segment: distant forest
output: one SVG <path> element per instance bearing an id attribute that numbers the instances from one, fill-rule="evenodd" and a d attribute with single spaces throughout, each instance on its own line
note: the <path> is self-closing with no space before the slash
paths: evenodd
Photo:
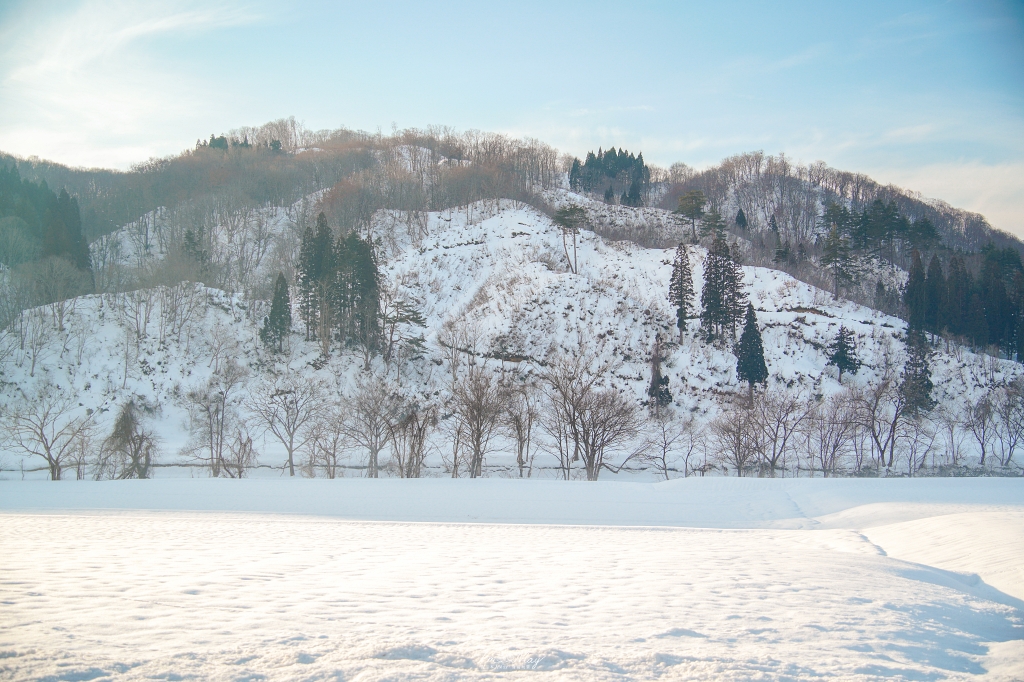
<path id="1" fill-rule="evenodd" d="M 90 257 L 88 244 L 127 224 L 146 224 L 142 248 L 170 256 L 149 275 L 148 285 L 186 279 L 234 290 L 235 286 L 255 298 L 270 298 L 273 282 L 248 281 L 240 256 L 223 252 L 213 234 L 235 219 L 274 206 L 289 206 L 316 194 L 316 204 L 296 219 L 314 229 L 314 216 L 322 210 L 332 230 L 341 237 L 352 232 L 369 241 L 373 214 L 384 208 L 414 224 L 427 213 L 506 197 L 555 215 L 544 194 L 567 184 L 609 205 L 639 209 L 638 220 L 664 222 L 666 214 L 655 215 L 643 211 L 666 208 L 676 217 L 667 229 L 632 237 L 619 219 L 590 212 L 586 226 L 612 238 L 632 238 L 645 246 L 670 247 L 688 225 L 693 238 L 708 242 L 720 231 L 731 233 L 739 260 L 783 269 L 806 281 L 891 313 L 910 316 L 906 295 L 907 271 L 916 287 L 919 260 L 929 292 L 927 320 L 922 325 L 1010 356 L 1024 343 L 1024 287 L 1019 254 L 1024 246 L 1013 236 L 992 229 L 982 217 L 896 188 L 880 185 L 864 175 L 831 169 L 821 162 L 806 166 L 754 151 L 698 173 L 682 163 L 666 169 L 648 165 L 643 155 L 612 146 L 589 152 L 582 160 L 535 141 L 477 132 L 458 133 L 446 128 L 401 131 L 389 136 L 344 130 L 309 131 L 290 118 L 197 140 L 193 149 L 165 158 L 140 163 L 127 172 L 73 168 L 0 154 L 0 261 L 9 269 L 58 260 L 71 265 L 73 272 L 25 279 L 49 285 L 22 287 L 12 307 L 51 301 L 55 296 L 147 285 L 111 271 L 104 246 Z M 297 253 L 281 255 L 281 269 L 292 282 L 299 275 L 291 264 Z"/>

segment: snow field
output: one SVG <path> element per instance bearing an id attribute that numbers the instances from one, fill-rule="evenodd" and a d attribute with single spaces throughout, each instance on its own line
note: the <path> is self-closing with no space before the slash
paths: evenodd
<path id="1" fill-rule="evenodd" d="M 3 484 L 0 494 L 0 677 L 14 679 L 267 679 L 336 680 L 568 679 L 589 680 L 688 679 L 1015 680 L 1024 668 L 1024 486 L 1020 480 L 744 480 L 711 478 L 656 484 L 477 481 L 338 481 L 188 480 Z M 591 514 L 591 525 L 564 525 Z"/>

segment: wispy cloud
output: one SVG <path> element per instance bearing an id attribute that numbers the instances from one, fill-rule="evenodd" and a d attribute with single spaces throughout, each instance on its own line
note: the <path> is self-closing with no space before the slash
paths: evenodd
<path id="1" fill-rule="evenodd" d="M 0 149 L 42 155 L 73 163 L 103 163 L 124 166 L 139 159 L 145 149 L 125 135 L 145 127 L 159 129 L 158 123 L 186 116 L 195 116 L 206 90 L 204 83 L 169 66 L 146 49 L 155 38 L 174 40 L 197 33 L 259 22 L 263 15 L 248 5 L 182 0 L 156 3 L 102 2 L 87 0 L 69 12 L 47 11 L 45 6 L 29 6 L 9 18 L 0 33 L 0 117 Z M 155 152 L 152 145 L 142 159 Z"/>

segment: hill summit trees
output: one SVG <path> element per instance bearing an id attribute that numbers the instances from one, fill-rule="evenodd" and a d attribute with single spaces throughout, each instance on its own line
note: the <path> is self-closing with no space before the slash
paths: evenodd
<path id="1" fill-rule="evenodd" d="M 607 185 L 608 189 L 604 193 L 605 201 L 610 203 L 617 194 L 616 188 L 621 188 L 620 204 L 635 207 L 643 205 L 650 187 L 651 177 L 650 170 L 644 162 L 642 153 L 636 156 L 626 150 L 612 147 L 605 151 L 599 149 L 597 153 L 589 152 L 584 162 L 574 157 L 569 174 L 570 188 L 575 191 L 590 192 L 600 190 Z"/>

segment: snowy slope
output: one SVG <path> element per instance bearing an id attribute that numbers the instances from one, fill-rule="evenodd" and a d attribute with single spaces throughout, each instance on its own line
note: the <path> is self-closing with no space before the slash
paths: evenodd
<path id="1" fill-rule="evenodd" d="M 529 207 L 502 201 L 476 204 L 456 210 L 430 214 L 414 228 L 393 212 L 378 213 L 375 230 L 389 235 L 382 269 L 389 288 L 421 309 L 428 327 L 408 330 L 410 335 L 425 334 L 428 353 L 401 371 L 401 383 L 423 396 L 440 396 L 447 381 L 437 337 L 446 323 L 460 319 L 473 331 L 475 360 L 498 370 L 530 375 L 553 351 L 579 352 L 581 342 L 615 367 L 607 383 L 643 400 L 649 378 L 648 360 L 656 333 L 666 339 L 667 360 L 663 368 L 678 407 L 706 421 L 719 412 L 720 399 L 740 391 L 731 349 L 696 341 L 696 321 L 678 345 L 673 313 L 666 296 L 673 252 L 610 241 L 583 231 L 575 249 L 579 272 L 570 273 L 561 234 L 548 218 Z M 177 462 L 186 438 L 182 392 L 204 380 L 229 356 L 244 365 L 252 378 L 286 369 L 319 377 L 343 394 L 361 369 L 362 359 L 335 347 L 325 368 L 312 369 L 319 348 L 303 341 L 297 313 L 288 355 L 274 356 L 257 347 L 257 328 L 267 304 L 186 283 L 174 291 L 187 292 L 196 305 L 194 315 L 171 333 L 164 322 L 169 289 L 153 290 L 148 324 L 137 346 L 131 339 L 138 322 L 116 314 L 118 299 L 93 295 L 79 300 L 63 333 L 51 328 L 32 377 L 30 353 L 16 352 L 4 370 L 2 392 L 11 401 L 19 393 L 30 395 L 47 383 L 71 388 L 83 411 L 95 410 L 99 433 L 107 433 L 117 405 L 134 395 L 141 396 L 162 439 L 163 463 Z M 864 368 L 848 382 L 868 382 L 878 375 L 883 357 L 901 364 L 903 321 L 831 296 L 776 270 L 744 266 L 744 279 L 762 329 L 771 386 L 803 392 L 807 396 L 831 393 L 840 389 L 834 370 L 826 367 L 825 349 L 841 323 L 856 332 Z M 1021 375 L 1020 365 L 954 348 L 940 348 L 933 360 L 934 397 L 944 403 L 964 405 L 977 399 L 986 388 Z M 280 466 L 282 449 L 269 441 L 258 443 L 264 465 Z M 690 260 L 699 297 L 704 248 L 690 246 Z M 500 446 L 487 462 L 496 472 L 511 461 Z M 21 470 L 20 457 L 9 450 L 0 460 L 7 472 Z M 376 370 L 398 379 L 395 367 L 382 367 L 378 358 Z M 434 456 L 431 472 L 439 473 L 440 459 Z M 523 362 L 502 362 L 511 355 Z"/>

